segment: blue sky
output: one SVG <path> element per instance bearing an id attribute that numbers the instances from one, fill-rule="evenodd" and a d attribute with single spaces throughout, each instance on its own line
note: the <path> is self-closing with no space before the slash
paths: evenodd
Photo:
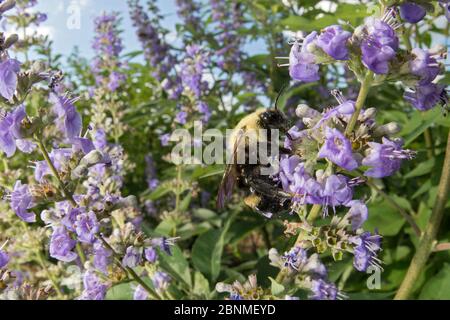
<path id="1" fill-rule="evenodd" d="M 123 22 L 122 28 L 124 32 L 122 36 L 125 47 L 127 52 L 141 49 L 130 20 L 126 0 L 40 0 L 36 9 L 47 14 L 48 19 L 37 31 L 50 35 L 54 42 L 54 50 L 67 56 L 71 53 L 74 47 L 78 46 L 83 56 L 91 57 L 93 53 L 91 48 L 91 44 L 93 36 L 93 18 L 98 15 L 103 11 L 117 11 L 122 14 Z M 175 25 L 178 21 L 174 4 L 174 0 L 159 0 L 159 6 L 163 15 L 165 16 L 164 25 L 173 31 Z M 74 6 L 78 6 L 80 14 L 80 29 L 67 28 L 67 24 L 71 17 L 71 10 Z"/>
<path id="2" fill-rule="evenodd" d="M 36 9 L 48 15 L 48 20 L 40 26 L 38 31 L 45 34 L 49 34 L 54 42 L 53 48 L 56 52 L 67 56 L 72 52 L 74 47 L 78 46 L 82 55 L 89 58 L 93 56 L 91 45 L 93 37 L 93 19 L 103 11 L 116 11 L 120 13 L 123 19 L 123 23 L 122 27 L 123 31 L 122 37 L 125 48 L 125 52 L 129 52 L 142 49 L 140 45 L 129 17 L 127 4 L 127 0 L 39 0 L 38 5 Z M 164 17 L 163 25 L 169 30 L 174 31 L 175 25 L 179 20 L 176 13 L 175 0 L 157 0 L 160 9 Z M 74 7 L 79 8 L 80 16 L 80 28 L 68 28 L 67 24 L 71 16 L 70 9 Z M 260 41 L 247 44 L 245 51 L 251 54 L 264 53 L 264 44 Z M 433 40 L 434 44 L 442 44 L 446 43 L 445 38 L 433 36 Z M 445 24 L 445 18 L 441 17 L 441 21 Z M 141 3 L 145 5 L 146 0 L 141 0 Z"/>

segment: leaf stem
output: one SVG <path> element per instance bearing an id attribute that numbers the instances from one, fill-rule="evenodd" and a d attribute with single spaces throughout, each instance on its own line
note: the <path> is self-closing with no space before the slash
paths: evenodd
<path id="1" fill-rule="evenodd" d="M 374 75 L 372 71 L 368 71 L 364 79 L 361 84 L 360 90 L 356 101 L 355 107 L 355 111 L 352 116 L 349 122 L 345 131 L 345 136 L 350 136 L 355 127 L 357 120 L 362 109 L 363 108 L 373 80 L 373 75 Z"/>
<path id="2" fill-rule="evenodd" d="M 405 277 L 395 297 L 396 300 L 401 300 L 408 299 L 412 293 L 415 285 L 419 276 L 423 271 L 429 257 L 434 248 L 437 234 L 444 214 L 445 205 L 448 201 L 448 196 L 450 188 L 450 132 L 449 132 L 444 163 L 439 184 L 437 195 L 431 216 L 428 222 L 423 235 L 420 241 L 416 252 L 411 262 Z"/>

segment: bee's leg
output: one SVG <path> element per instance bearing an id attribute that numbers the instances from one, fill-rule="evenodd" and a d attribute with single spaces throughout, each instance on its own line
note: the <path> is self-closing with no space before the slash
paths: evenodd
<path id="1" fill-rule="evenodd" d="M 261 200 L 259 200 L 257 205 L 255 207 L 254 205 L 254 210 L 260 214 L 268 218 L 270 218 L 275 214 L 280 214 L 284 212 L 288 211 L 291 203 L 290 201 L 284 199 L 282 200 L 271 197 L 261 195 L 257 197 Z M 276 201 L 276 200 L 280 200 L 281 201 Z"/>
<path id="2" fill-rule="evenodd" d="M 275 185 L 274 186 L 274 182 L 271 183 L 264 179 L 260 178 L 256 178 L 249 176 L 247 178 L 247 183 L 250 188 L 259 193 L 262 195 L 269 197 L 278 197 L 283 199 L 287 199 L 292 198 L 290 194 L 284 191 Z"/>
<path id="3" fill-rule="evenodd" d="M 292 155 L 293 153 L 291 149 L 286 148 L 278 143 L 277 149 L 278 149 L 280 155 L 284 154 L 288 155 Z M 269 141 L 264 142 L 267 144 L 267 150 L 270 151 L 271 151 L 272 147 L 272 143 L 273 142 Z M 259 146 L 260 142 L 258 142 L 258 149 L 259 151 Z"/>

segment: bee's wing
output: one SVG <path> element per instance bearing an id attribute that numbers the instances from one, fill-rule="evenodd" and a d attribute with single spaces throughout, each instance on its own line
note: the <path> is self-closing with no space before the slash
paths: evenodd
<path id="1" fill-rule="evenodd" d="M 236 168 L 237 152 L 239 146 L 241 142 L 242 135 L 238 135 L 240 136 L 236 139 L 235 145 L 233 147 L 233 152 L 232 156 L 231 163 L 227 165 L 220 185 L 217 197 L 216 204 L 217 209 L 221 209 L 225 206 L 225 201 L 231 197 L 236 181 L 238 177 L 238 173 Z"/>

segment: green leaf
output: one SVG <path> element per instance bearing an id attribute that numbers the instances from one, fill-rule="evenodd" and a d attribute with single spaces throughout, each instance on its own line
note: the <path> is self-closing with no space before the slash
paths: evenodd
<path id="1" fill-rule="evenodd" d="M 428 280 L 421 291 L 420 296 L 419 294 L 419 299 L 444 300 L 450 299 L 450 264 L 445 263 L 441 270 L 435 276 Z"/>
<path id="2" fill-rule="evenodd" d="M 196 271 L 194 275 L 194 287 L 192 292 L 196 295 L 204 298 L 208 298 L 211 292 L 210 293 L 210 288 L 208 280 L 205 278 L 203 274 L 197 271 Z"/>
<path id="3" fill-rule="evenodd" d="M 292 31 L 301 30 L 310 31 L 311 29 L 307 26 L 311 26 L 311 21 L 308 19 L 301 16 L 293 15 L 290 16 L 280 21 L 281 25 L 284 26 L 289 27 Z"/>
<path id="4" fill-rule="evenodd" d="M 276 280 L 271 277 L 270 276 L 271 286 L 271 293 L 276 296 L 280 295 L 285 291 L 285 287 L 281 284 L 276 281 Z"/>
<path id="5" fill-rule="evenodd" d="M 191 276 L 189 268 L 189 264 L 187 260 L 178 246 L 172 246 L 172 255 L 169 255 L 163 252 L 159 251 L 159 260 L 162 268 L 175 278 L 185 284 L 190 288 L 192 287 L 192 283 Z"/>
<path id="6" fill-rule="evenodd" d="M 382 200 L 375 203 L 371 203 L 368 207 L 369 211 L 369 216 L 368 220 L 364 223 L 364 229 L 371 231 L 378 229 L 380 234 L 384 236 L 393 236 L 397 234 L 405 223 L 405 221 L 396 209 L 392 208 L 386 201 Z"/>
<path id="7" fill-rule="evenodd" d="M 170 188 L 167 186 L 161 185 L 155 190 L 147 197 L 148 199 L 154 201 L 164 196 L 168 193 L 171 192 L 171 188 Z"/>
<path id="8" fill-rule="evenodd" d="M 218 277 L 220 270 L 221 259 L 224 243 L 224 238 L 221 231 L 216 229 L 213 229 L 201 235 L 196 241 L 192 249 L 192 262 L 196 269 L 208 276 L 208 277 L 212 282 Z"/>
<path id="9" fill-rule="evenodd" d="M 347 294 L 350 300 L 391 300 L 396 292 L 359 292 L 357 293 L 349 293 Z"/>
<path id="10" fill-rule="evenodd" d="M 154 229 L 154 233 L 165 236 L 172 236 L 174 233 L 175 228 L 176 230 L 176 222 L 172 219 L 165 219 Z"/>
<path id="11" fill-rule="evenodd" d="M 195 209 L 193 214 L 194 216 L 203 220 L 208 220 L 212 219 L 217 218 L 217 213 L 211 210 L 203 208 L 198 208 L 200 209 Z"/>
<path id="12" fill-rule="evenodd" d="M 417 126 L 410 131 L 406 137 L 404 147 L 408 146 L 411 143 L 436 121 L 441 114 L 441 112 L 438 107 L 423 113 L 423 119 L 418 126 Z"/>
<path id="13" fill-rule="evenodd" d="M 233 213 L 227 220 L 222 230 L 214 229 L 202 234 L 195 242 L 192 249 L 192 262 L 197 270 L 208 276 L 212 283 L 219 277 L 223 249 L 225 242 L 226 235 L 234 218 L 237 213 Z"/>
<path id="14" fill-rule="evenodd" d="M 127 282 L 129 283 L 124 283 L 116 285 L 108 289 L 106 296 L 106 300 L 132 300 L 134 291 L 132 285 L 136 286 L 136 284 L 132 282 Z"/>
<path id="15" fill-rule="evenodd" d="M 431 171 L 434 167 L 435 163 L 435 160 L 436 159 L 432 158 L 428 160 L 420 163 L 411 171 L 407 173 L 404 177 L 406 179 L 415 177 L 427 174 L 431 172 Z"/>

